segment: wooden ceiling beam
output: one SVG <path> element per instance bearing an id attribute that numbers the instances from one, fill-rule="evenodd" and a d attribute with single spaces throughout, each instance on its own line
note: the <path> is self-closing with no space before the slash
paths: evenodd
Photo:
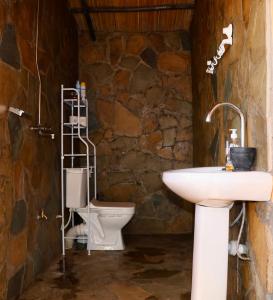
<path id="1" fill-rule="evenodd" d="M 81 0 L 81 2 L 85 2 L 84 7 L 82 4 L 82 8 L 70 8 L 70 12 L 74 13 L 75 14 L 79 14 L 83 13 L 84 15 L 92 13 L 118 13 L 137 12 L 148 12 L 153 11 L 174 10 L 183 10 L 194 9 L 194 4 L 164 4 L 160 5 L 142 6 L 109 6 L 93 7 L 89 7 L 86 2 L 86 0 Z"/>
<path id="2" fill-rule="evenodd" d="M 90 15 L 88 9 L 89 11 L 89 8 L 86 0 L 81 0 L 81 4 L 82 8 L 81 7 L 82 12 L 85 17 L 87 26 L 89 30 L 90 36 L 93 41 L 96 41 L 96 37 L 94 28 L 91 16 Z"/>

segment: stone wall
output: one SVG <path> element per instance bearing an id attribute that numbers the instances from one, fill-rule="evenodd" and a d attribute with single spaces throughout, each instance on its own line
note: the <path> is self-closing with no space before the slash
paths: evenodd
<path id="1" fill-rule="evenodd" d="M 88 33 L 80 37 L 80 79 L 87 82 L 89 101 L 91 107 L 90 116 L 92 133 L 91 137 L 97 146 L 98 170 L 98 191 L 100 200 L 117 201 L 131 201 L 136 203 L 136 215 L 126 229 L 131 233 L 179 233 L 192 231 L 192 206 L 177 198 L 163 185 L 160 174 L 163 170 L 183 168 L 192 166 L 192 119 L 191 66 L 190 43 L 188 33 L 184 31 L 168 33 L 126 34 L 121 33 L 99 34 L 96 42 L 91 42 Z"/>
<path id="2" fill-rule="evenodd" d="M 16 1 L 8 1 L 0 0 L 0 88 L 1 94 L 0 105 L 1 109 L 0 116 L 0 242 L 0 299 L 14 299 L 34 278 L 41 271 L 60 253 L 60 220 L 56 220 L 60 204 L 59 138 L 60 106 L 60 83 L 70 85 L 75 82 L 77 75 L 77 35 L 76 26 L 73 19 L 65 10 L 65 1 L 40 0 L 40 14 L 39 63 L 42 81 L 42 123 L 52 127 L 56 135 L 56 141 L 40 137 L 35 133 L 29 130 L 29 126 L 37 125 L 38 119 L 38 81 L 35 63 L 35 34 L 37 1 L 32 0 Z M 20 118 L 5 111 L 8 106 L 18 107 L 28 112 L 32 116 L 27 118 Z M 48 221 L 38 221 L 37 216 L 43 208 L 48 218 Z"/>
<path id="3" fill-rule="evenodd" d="M 231 102 L 239 106 L 246 117 L 247 126 L 246 133 L 248 146 L 258 147 L 256 169 L 264 171 L 267 167 L 266 96 L 266 68 L 265 1 L 240 0 L 236 1 L 220 0 L 208 1 L 197 1 L 193 23 L 192 37 L 193 41 L 192 59 L 194 122 L 194 163 L 198 166 L 224 164 L 224 142 L 229 128 L 239 128 L 239 119 L 232 112 L 224 110 L 213 116 L 213 122 L 207 125 L 204 120 L 207 112 L 216 101 L 226 101 Z M 247 240 L 251 250 L 251 262 L 240 262 L 240 278 L 243 282 L 242 292 L 246 299 L 268 299 L 272 297 L 273 291 L 273 266 L 272 261 L 273 241 L 273 229 L 272 222 L 273 216 L 272 203 L 248 203 Z M 215 55 L 217 47 L 223 38 L 222 29 L 230 23 L 234 24 L 234 37 L 233 44 L 220 61 L 215 75 L 206 74 L 206 61 Z M 234 299 L 238 297 L 235 284 L 230 286 L 228 299 Z M 236 268 L 230 268 L 229 273 L 230 277 L 236 285 Z M 235 261 L 230 257 L 231 263 Z"/>

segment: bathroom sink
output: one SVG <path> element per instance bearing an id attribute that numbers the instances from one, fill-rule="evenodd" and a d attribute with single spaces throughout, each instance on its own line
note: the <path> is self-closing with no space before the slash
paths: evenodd
<path id="1" fill-rule="evenodd" d="M 224 207 L 229 205 L 236 201 L 267 201 L 271 199 L 272 185 L 272 175 L 266 172 L 258 171 L 228 172 L 224 171 L 222 167 L 204 167 L 200 168 L 191 168 L 174 170 L 163 172 L 162 179 L 165 184 L 175 193 L 186 200 L 195 204 L 210 207 Z"/>
<path id="2" fill-rule="evenodd" d="M 162 179 L 165 184 L 174 192 L 181 197 L 195 204 L 194 243 L 193 258 L 192 285 L 191 300 L 208 299 L 227 300 L 227 295 L 228 254 L 229 238 L 229 217 L 231 206 L 234 201 L 267 201 L 271 199 L 272 185 L 272 177 L 271 173 L 256 171 L 228 172 L 223 170 L 223 167 L 205 167 L 201 168 L 193 168 L 174 170 L 163 172 Z"/>

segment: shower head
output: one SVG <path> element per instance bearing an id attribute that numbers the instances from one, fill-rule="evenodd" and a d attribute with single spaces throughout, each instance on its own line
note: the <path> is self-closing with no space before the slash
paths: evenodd
<path id="1" fill-rule="evenodd" d="M 0 105 L 0 114 L 3 114 L 7 112 L 14 114 L 20 117 L 24 116 L 25 117 L 31 117 L 31 115 L 23 110 L 18 108 L 12 107 L 11 106 L 9 107 L 5 105 L 1 104 L 3 105 Z"/>
<path id="2" fill-rule="evenodd" d="M 24 111 L 18 108 L 10 107 L 9 106 L 8 111 L 15 114 L 19 116 L 22 116 L 24 113 Z"/>
<path id="3" fill-rule="evenodd" d="M 8 108 L 8 112 L 12 113 L 18 116 L 22 117 L 23 116 L 28 117 L 32 116 L 30 114 L 21 109 L 9 106 L 11 107 Z"/>

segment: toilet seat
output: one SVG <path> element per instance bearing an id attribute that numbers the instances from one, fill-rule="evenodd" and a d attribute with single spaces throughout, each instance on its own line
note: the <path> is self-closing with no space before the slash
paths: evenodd
<path id="1" fill-rule="evenodd" d="M 130 215 L 134 214 L 135 210 L 135 204 L 130 202 L 110 202 L 100 201 L 93 199 L 92 199 L 90 203 L 90 212 L 96 212 L 101 215 L 103 214 L 120 215 Z M 77 208 L 76 211 L 79 212 L 85 212 L 88 210 L 88 206 L 83 208 Z"/>
<path id="2" fill-rule="evenodd" d="M 99 201 L 95 199 L 92 199 L 90 203 L 90 206 L 91 210 L 95 210 L 97 209 L 100 213 L 105 214 L 114 214 L 118 215 L 123 214 L 134 214 L 135 210 L 135 204 L 130 202 L 111 202 Z"/>

